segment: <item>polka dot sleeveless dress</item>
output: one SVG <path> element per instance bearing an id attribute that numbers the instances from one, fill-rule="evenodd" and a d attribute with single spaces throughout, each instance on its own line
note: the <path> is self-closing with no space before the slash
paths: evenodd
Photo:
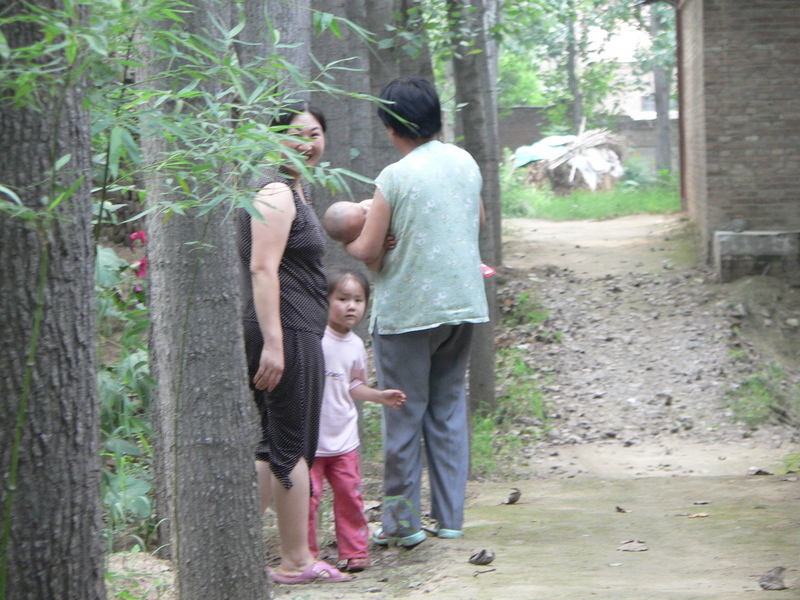
<path id="1" fill-rule="evenodd" d="M 269 462 L 271 471 L 287 490 L 293 485 L 288 476 L 302 456 L 311 467 L 317 448 L 320 410 L 324 385 L 324 365 L 321 342 L 328 316 L 327 285 L 322 263 L 325 247 L 324 234 L 312 207 L 302 202 L 292 180 L 273 174 L 257 182 L 258 189 L 272 182 L 281 182 L 291 186 L 297 214 L 292 224 L 284 253 L 279 268 L 280 298 L 280 314 L 283 331 L 284 355 L 284 370 L 279 385 L 271 392 L 256 390 L 252 383 L 258 368 L 263 341 L 254 306 L 250 268 L 252 245 L 251 216 L 244 208 L 237 211 L 238 246 L 240 258 L 243 307 L 243 320 L 249 382 L 261 417 L 262 438 L 256 448 L 256 459 Z"/>

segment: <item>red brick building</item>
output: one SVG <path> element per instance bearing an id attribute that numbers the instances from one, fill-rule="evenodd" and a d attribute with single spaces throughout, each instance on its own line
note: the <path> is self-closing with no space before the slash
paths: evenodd
<path id="1" fill-rule="evenodd" d="M 748 231 L 775 232 L 800 232 L 800 0 L 678 0 L 678 27 L 681 131 L 681 165 L 684 202 L 689 214 L 697 222 L 707 259 L 712 257 L 715 231 L 730 230 L 734 222 Z"/>

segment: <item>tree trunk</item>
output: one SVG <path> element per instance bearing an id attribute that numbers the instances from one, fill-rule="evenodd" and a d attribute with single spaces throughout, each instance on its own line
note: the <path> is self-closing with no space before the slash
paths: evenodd
<path id="1" fill-rule="evenodd" d="M 365 174 L 371 170 L 370 149 L 371 137 L 370 126 L 371 122 L 370 103 L 343 96 L 336 96 L 322 92 L 312 93 L 312 101 L 322 109 L 326 117 L 327 125 L 326 137 L 328 142 L 323 160 L 336 168 L 342 168 Z M 347 69 L 362 69 L 358 71 L 343 70 L 330 72 L 336 77 L 332 84 L 347 92 L 369 90 L 368 51 L 364 42 L 347 27 L 340 27 L 341 39 L 329 30 L 311 39 L 310 50 L 322 65 L 348 57 L 356 57 L 346 63 Z M 373 196 L 372 186 L 350 180 L 353 197 L 318 186 L 313 189 L 313 205 L 320 219 L 332 203 L 342 200 L 362 200 Z M 363 25 L 366 16 L 362 2 L 350 0 L 325 0 L 314 3 L 314 8 Z M 342 245 L 329 240 L 324 260 L 326 268 L 337 267 L 363 270 L 364 266 L 347 254 Z M 320 74 L 315 71 L 308 71 L 307 76 L 315 77 Z M 365 324 L 358 328 L 364 333 Z"/>
<path id="2" fill-rule="evenodd" d="M 157 499 L 158 516 L 169 523 L 169 550 L 177 569 L 178 597 L 183 600 L 264 600 L 269 594 L 265 565 L 265 548 L 258 505 L 253 453 L 257 418 L 247 383 L 238 280 L 238 265 L 233 220 L 225 217 L 229 207 L 224 202 L 201 216 L 197 210 L 165 218 L 154 212 L 148 223 L 148 244 L 152 330 L 150 345 L 152 372 L 158 382 L 154 414 Z M 197 1 L 192 12 L 184 15 L 186 32 L 200 34 L 215 30 L 213 22 L 232 23 L 228 7 L 217 3 Z M 167 182 L 170 174 L 161 172 L 150 175 L 147 202 L 151 208 L 165 202 L 181 202 L 189 199 Z M 164 136 L 154 130 L 142 140 L 147 164 L 157 164 L 164 153 L 171 150 Z M 161 77 L 155 62 L 148 77 L 168 89 L 181 87 L 187 82 Z M 217 94 L 217 83 L 201 82 L 197 89 Z M 225 195 L 228 190 L 220 189 L 214 192 Z"/>
<path id="3" fill-rule="evenodd" d="M 31 220 L 0 212 L 0 449 L 2 528 L 0 532 L 0 599 L 39 600 L 46 598 L 105 599 L 100 489 L 99 416 L 96 376 L 93 245 L 91 239 L 90 121 L 83 103 L 83 81 L 76 81 L 62 51 L 47 56 L 54 84 L 38 91 L 39 107 L 0 105 L 0 183 L 17 193 Z M 9 48 L 45 43 L 35 24 L 19 22 L 2 27 Z M 5 0 L 0 1 L 0 13 L 7 17 L 29 12 L 23 3 Z M 45 207 L 63 190 L 82 179 L 75 192 L 51 210 Z M 39 10 L 64 10 L 63 2 L 38 2 Z M 72 156 L 52 180 L 55 161 L 68 155 Z"/>
<path id="4" fill-rule="evenodd" d="M 657 172 L 671 172 L 671 131 L 669 111 L 670 97 L 670 90 L 669 79 L 666 66 L 656 65 L 653 70 L 656 114 L 655 133 L 656 144 L 655 151 L 655 164 Z M 653 6 L 651 12 L 651 35 L 654 40 L 661 30 L 661 23 L 657 12 Z"/>
<path id="5" fill-rule="evenodd" d="M 243 43 L 236 46 L 236 50 L 241 65 L 252 64 L 260 59 L 266 59 L 273 53 L 280 55 L 300 73 L 306 75 L 310 72 L 312 63 L 309 51 L 312 34 L 312 13 L 309 7 L 310 0 L 296 0 L 290 3 L 283 0 L 243 0 L 241 8 L 245 19 L 245 26 L 237 37 Z M 288 72 L 276 69 L 276 77 L 281 78 L 276 82 L 281 93 L 296 96 L 295 100 L 305 98 L 303 86 L 292 78 Z M 277 35 L 278 42 L 276 45 L 273 35 Z"/>
<path id="6" fill-rule="evenodd" d="M 456 86 L 456 102 L 464 105 L 458 115 L 464 148 L 471 153 L 480 166 L 484 181 L 482 195 L 486 210 L 486 225 L 482 228 L 480 240 L 482 260 L 491 265 L 498 265 L 502 259 L 500 251 L 500 218 L 499 147 L 496 134 L 497 111 L 493 91 L 494 82 L 490 77 L 484 6 L 482 0 L 448 0 L 448 13 L 461 12 L 461 20 L 453 19 L 455 40 L 458 44 L 460 31 L 468 31 L 473 48 L 480 51 L 455 58 L 453 62 Z M 485 280 L 490 312 L 491 324 L 476 326 L 470 358 L 469 378 L 470 392 L 470 406 L 473 411 L 490 411 L 496 406 L 495 391 L 495 360 L 494 327 L 497 316 L 494 277 Z"/>
<path id="7" fill-rule="evenodd" d="M 583 116 L 583 101 L 579 83 L 578 68 L 578 52 L 575 28 L 577 17 L 574 4 L 574 0 L 570 0 L 570 14 L 567 21 L 567 52 L 568 58 L 567 67 L 568 83 L 572 99 L 572 112 L 574 129 L 576 134 L 580 132 Z"/>

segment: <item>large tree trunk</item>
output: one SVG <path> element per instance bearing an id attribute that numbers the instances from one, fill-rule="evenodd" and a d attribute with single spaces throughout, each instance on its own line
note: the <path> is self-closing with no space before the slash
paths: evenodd
<path id="1" fill-rule="evenodd" d="M 258 506 L 253 454 L 256 418 L 247 384 L 238 281 L 238 257 L 234 242 L 234 227 L 225 202 L 201 216 L 196 210 L 166 219 L 155 212 L 148 222 L 148 245 L 152 326 L 151 349 L 152 372 L 158 382 L 154 416 L 158 516 L 169 524 L 169 550 L 177 568 L 179 598 L 186 600 L 263 600 L 269 596 L 265 566 L 266 552 Z M 193 12 L 185 15 L 184 31 L 204 35 L 215 30 L 212 19 L 231 24 L 230 8 L 214 2 L 197 2 Z M 155 173 L 148 182 L 148 206 L 188 200 L 168 182 L 169 173 Z M 156 164 L 169 147 L 164 136 L 152 130 L 142 142 L 147 164 Z M 154 62 L 148 77 L 168 89 L 181 87 L 188 82 L 161 76 Z M 215 83 L 202 82 L 197 89 L 218 94 Z"/>
<path id="2" fill-rule="evenodd" d="M 657 172 L 671 171 L 671 131 L 669 111 L 670 97 L 670 88 L 667 68 L 662 65 L 657 65 L 653 70 L 656 114 L 655 133 L 656 144 L 655 151 L 655 164 Z M 661 23 L 656 9 L 651 7 L 651 35 L 654 40 L 661 30 Z"/>
<path id="3" fill-rule="evenodd" d="M 457 129 L 463 132 L 464 148 L 471 153 L 480 166 L 484 182 L 482 194 L 486 210 L 486 224 L 481 231 L 481 255 L 484 262 L 494 266 L 502 261 L 500 246 L 500 221 L 499 146 L 497 138 L 497 111 L 493 90 L 495 83 L 490 76 L 490 57 L 487 51 L 487 42 L 484 4 L 482 0 L 448 0 L 449 13 L 461 12 L 461 19 L 452 19 L 457 43 L 463 31 L 468 31 L 474 49 L 481 51 L 455 57 L 453 62 L 456 85 L 456 102 L 464 106 L 458 114 L 460 125 Z M 495 294 L 495 278 L 485 279 L 491 319 L 490 323 L 476 327 L 470 358 L 469 378 L 470 392 L 470 406 L 473 411 L 491 411 L 495 406 L 495 360 L 494 327 L 497 317 Z"/>
<path id="4" fill-rule="evenodd" d="M 0 531 L 0 598 L 17 600 L 66 599 L 97 600 L 105 598 L 100 492 L 99 417 L 96 378 L 93 246 L 91 240 L 90 122 L 83 104 L 83 82 L 75 80 L 62 53 L 48 55 L 54 80 L 52 88 L 38 90 L 39 109 L 0 104 L 0 183 L 17 193 L 31 220 L 0 212 L 0 446 L 2 527 Z M 2 27 L 10 48 L 41 43 L 41 33 L 33 24 L 17 23 Z M 0 1 L 0 13 L 7 17 L 26 12 L 23 3 L 5 0 Z M 82 178 L 74 193 L 50 211 L 45 207 L 63 190 Z M 38 2 L 39 10 L 64 9 L 63 1 Z M 72 156 L 52 180 L 55 161 L 68 155 Z"/>
<path id="5" fill-rule="evenodd" d="M 326 115 L 327 127 L 327 142 L 324 160 L 332 166 L 366 174 L 371 170 L 370 152 L 369 148 L 371 141 L 369 103 L 344 96 L 335 96 L 321 92 L 312 94 L 312 101 L 321 108 Z M 357 71 L 344 70 L 330 72 L 335 78 L 332 84 L 343 91 L 365 93 L 369 88 L 369 77 L 366 44 L 347 27 L 340 27 L 341 39 L 328 30 L 312 38 L 310 46 L 312 52 L 323 65 L 349 57 L 355 57 L 346 63 L 347 69 L 361 69 Z M 353 20 L 363 25 L 365 14 L 363 3 L 357 0 L 325 0 L 313 3 L 315 9 Z M 325 257 L 325 266 L 363 269 L 363 265 L 348 255 L 342 246 L 329 240 Z M 313 205 L 320 219 L 331 203 L 352 198 L 319 186 L 313 190 Z M 373 196 L 371 187 L 359 182 L 350 181 L 353 200 L 361 200 Z M 310 77 L 316 77 L 320 74 L 315 69 L 305 73 Z"/>
<path id="6" fill-rule="evenodd" d="M 236 38 L 245 43 L 237 45 L 236 51 L 239 56 L 241 65 L 253 64 L 254 60 L 267 58 L 271 52 L 279 54 L 300 73 L 307 75 L 311 67 L 311 58 L 309 52 L 310 42 L 312 35 L 312 13 L 309 9 L 309 0 L 296 0 L 289 2 L 282 0 L 242 0 L 241 7 L 246 25 Z M 281 78 L 278 82 L 282 91 L 298 91 L 298 85 L 286 71 L 277 70 L 276 76 Z"/>

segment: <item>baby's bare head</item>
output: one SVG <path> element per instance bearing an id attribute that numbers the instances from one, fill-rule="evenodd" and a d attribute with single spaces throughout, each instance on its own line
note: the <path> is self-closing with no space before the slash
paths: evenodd
<path id="1" fill-rule="evenodd" d="M 347 243 L 351 242 L 359 236 L 366 220 L 366 208 L 359 203 L 347 201 L 341 201 L 333 204 L 329 207 L 325 213 L 323 221 L 324 227 L 330 237 L 337 241 Z"/>

